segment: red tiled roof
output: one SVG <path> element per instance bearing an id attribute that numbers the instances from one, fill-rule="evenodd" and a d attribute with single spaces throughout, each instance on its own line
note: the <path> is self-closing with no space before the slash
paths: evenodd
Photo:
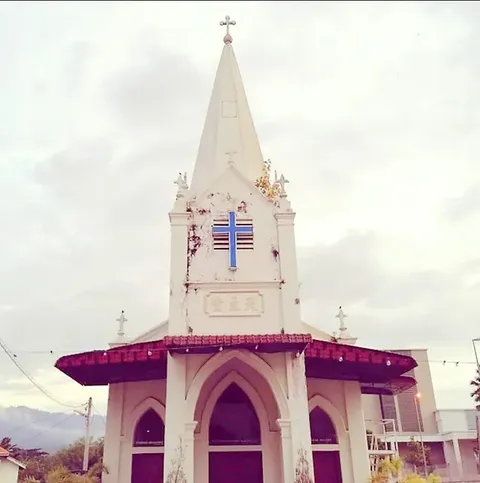
<path id="1" fill-rule="evenodd" d="M 170 352 L 191 353 L 212 353 L 224 348 L 240 348 L 254 350 L 264 353 L 285 352 L 302 352 L 312 340 L 311 334 L 271 334 L 269 335 L 212 335 L 166 336 L 164 339 L 164 344 Z"/>
<path id="2" fill-rule="evenodd" d="M 349 345 L 345 345 L 326 341 L 314 340 L 306 350 L 306 367 L 307 377 L 313 377 L 327 379 L 354 380 L 367 383 L 375 382 L 380 383 L 388 382 L 394 378 L 399 377 L 416 367 L 417 363 L 412 357 L 399 355 L 394 353 Z"/>
<path id="3" fill-rule="evenodd" d="M 167 350 L 162 340 L 140 343 L 122 346 L 100 351 L 99 350 L 64 356 L 56 362 L 55 367 L 82 385 L 91 386 L 106 385 L 110 383 L 142 380 L 159 379 L 166 377 L 166 360 Z"/>
<path id="4" fill-rule="evenodd" d="M 10 453 L 8 452 L 10 451 L 8 451 L 2 447 L 0 447 L 0 457 L 8 457 Z"/>
<path id="5" fill-rule="evenodd" d="M 169 336 L 157 341 L 132 344 L 118 347 L 103 351 L 95 351 L 65 356 L 59 359 L 55 366 L 74 380 L 85 386 L 102 385 L 117 382 L 162 379 L 166 377 L 167 353 L 215 353 L 224 349 L 240 348 L 260 353 L 285 352 L 301 352 L 306 349 L 306 376 L 316 378 L 360 381 L 365 392 L 388 393 L 399 390 L 412 382 L 400 377 L 418 365 L 413 358 L 394 353 L 312 339 L 310 334 L 272 334 L 268 335 L 207 335 Z M 392 387 L 394 380 L 401 386 Z"/>

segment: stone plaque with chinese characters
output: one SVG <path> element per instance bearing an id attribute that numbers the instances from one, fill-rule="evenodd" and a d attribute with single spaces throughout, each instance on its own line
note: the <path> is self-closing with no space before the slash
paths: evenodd
<path id="1" fill-rule="evenodd" d="M 239 316 L 243 317 L 248 316 L 259 316 L 264 313 L 263 295 L 257 291 L 247 291 L 243 292 L 233 291 L 212 291 L 205 296 L 205 310 L 208 315 L 212 317 L 232 317 Z"/>

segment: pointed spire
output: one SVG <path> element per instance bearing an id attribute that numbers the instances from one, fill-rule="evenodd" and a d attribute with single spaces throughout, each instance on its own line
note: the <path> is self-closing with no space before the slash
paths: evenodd
<path id="1" fill-rule="evenodd" d="M 227 32 L 224 38 L 224 46 L 215 79 L 191 183 L 191 192 L 199 193 L 208 187 L 208 183 L 212 181 L 232 164 L 253 184 L 261 175 L 264 161 L 253 122 L 239 69 L 232 46 L 232 38 L 230 32 L 230 26 L 237 24 L 227 16 L 219 25 L 226 26 Z"/>

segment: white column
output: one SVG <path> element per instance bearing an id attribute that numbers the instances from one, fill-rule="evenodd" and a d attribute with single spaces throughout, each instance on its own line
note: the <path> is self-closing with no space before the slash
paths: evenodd
<path id="1" fill-rule="evenodd" d="M 185 299 L 186 289 L 185 285 L 187 274 L 187 263 L 186 259 L 188 251 L 188 231 L 189 227 L 190 213 L 182 211 L 176 211 L 182 208 L 176 205 L 181 201 L 177 199 L 175 210 L 169 213 L 171 228 L 171 248 L 170 271 L 170 295 L 168 331 L 170 335 L 184 335 L 188 333 L 187 329 L 185 311 Z"/>
<path id="2" fill-rule="evenodd" d="M 189 483 L 194 483 L 194 463 L 195 459 L 194 450 L 194 432 L 197 425 L 197 421 L 193 421 L 185 423 L 184 444 L 184 451 L 185 473 L 186 481 Z"/>
<path id="3" fill-rule="evenodd" d="M 369 480 L 370 476 L 370 471 L 369 456 L 364 415 L 363 410 L 360 383 L 352 381 L 344 381 L 344 388 L 347 418 L 349 431 L 350 449 L 352 461 L 353 479 L 353 483 L 363 483 Z"/>
<path id="4" fill-rule="evenodd" d="M 281 440 L 282 460 L 283 482 L 293 482 L 295 477 L 292 444 L 291 425 L 291 421 L 283 419 L 278 419 L 277 424 L 280 430 L 281 436 Z"/>
<path id="5" fill-rule="evenodd" d="M 167 361 L 166 402 L 165 435 L 164 476 L 164 482 L 169 482 L 168 477 L 170 473 L 175 473 L 180 470 L 191 479 L 186 482 L 193 483 L 194 466 L 193 435 L 194 426 L 192 421 L 187 419 L 186 414 L 186 403 L 185 399 L 186 389 L 186 360 L 184 355 L 178 355 L 173 356 L 169 353 Z"/>
<path id="6" fill-rule="evenodd" d="M 108 473 L 102 474 L 102 483 L 119 483 L 123 480 L 119 476 L 119 468 L 121 457 L 122 428 L 124 415 L 123 412 L 123 403 L 124 383 L 109 384 L 108 395 L 108 401 L 107 412 L 103 462 L 108 469 Z"/>
<path id="7" fill-rule="evenodd" d="M 464 472 L 463 473 L 463 468 L 461 452 L 458 438 L 453 438 L 452 440 L 454 453 L 457 469 L 457 475 L 460 480 L 462 480 Z"/>
<path id="8" fill-rule="evenodd" d="M 295 239 L 294 226 L 295 212 L 289 212 L 278 212 L 275 214 L 277 221 L 278 238 L 279 244 L 278 249 L 279 253 L 280 275 L 283 282 L 281 286 L 282 324 L 286 333 L 298 333 L 301 327 L 301 321 L 298 274 Z"/>
<path id="9" fill-rule="evenodd" d="M 286 353 L 286 358 L 288 397 L 291 425 L 291 438 L 292 454 L 294 473 L 301 465 L 307 472 L 313 482 L 313 459 L 311 443 L 309 412 L 305 370 L 305 361 L 304 354 L 297 355 L 290 353 Z M 302 464 L 303 457 L 305 460 Z"/>

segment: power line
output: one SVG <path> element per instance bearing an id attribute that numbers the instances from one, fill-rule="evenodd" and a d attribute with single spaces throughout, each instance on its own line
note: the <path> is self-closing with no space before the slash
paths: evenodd
<path id="1" fill-rule="evenodd" d="M 68 414 L 66 417 L 62 418 L 58 421 L 52 425 L 49 426 L 49 430 L 62 424 L 71 418 L 72 417 L 77 415 L 75 414 Z M 32 439 L 42 434 L 43 433 L 45 433 L 45 429 L 43 429 L 33 434 L 34 435 L 30 434 L 20 437 L 19 441 L 23 441 L 22 440 L 27 438 Z M 16 444 L 18 444 L 18 441 L 16 441 Z"/>
<path id="2" fill-rule="evenodd" d="M 94 411 L 97 415 L 102 421 L 106 428 L 106 421 L 104 417 L 95 406 L 92 402 L 92 406 L 94 410 Z"/>
<path id="3" fill-rule="evenodd" d="M 72 408 L 77 408 L 85 406 L 85 403 L 77 405 L 74 405 L 61 401 L 54 396 L 34 379 L 17 361 L 17 356 L 12 352 L 10 350 L 3 340 L 0 337 L 0 346 L 9 358 L 25 377 L 40 391 L 47 397 L 52 401 L 62 406 Z"/>

